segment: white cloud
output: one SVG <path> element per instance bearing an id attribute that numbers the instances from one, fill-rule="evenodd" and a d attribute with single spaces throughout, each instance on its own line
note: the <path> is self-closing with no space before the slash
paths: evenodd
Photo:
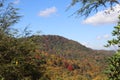
<path id="1" fill-rule="evenodd" d="M 20 2 L 20 0 L 16 0 L 12 3 L 17 4 L 21 3 Z"/>
<path id="2" fill-rule="evenodd" d="M 105 34 L 101 36 L 97 36 L 96 38 L 97 40 L 108 39 L 110 38 L 110 35 L 109 34 Z"/>
<path id="3" fill-rule="evenodd" d="M 101 36 L 97 36 L 97 40 L 101 40 L 103 38 Z"/>
<path id="4" fill-rule="evenodd" d="M 55 7 L 52 7 L 48 8 L 42 11 L 40 11 L 39 16 L 44 17 L 49 17 L 51 15 L 56 13 L 57 12 L 57 8 Z"/>
<path id="5" fill-rule="evenodd" d="M 119 14 L 120 10 L 120 5 L 116 5 L 116 7 L 115 5 L 112 11 L 110 8 L 106 10 L 102 11 L 101 11 L 97 13 L 93 16 L 89 17 L 85 20 L 83 22 L 84 24 L 88 24 L 97 25 L 110 24 L 117 23 L 118 21 L 118 17 L 120 13 Z M 109 12 L 108 13 L 110 12 L 110 14 L 106 14 L 105 12 Z"/>

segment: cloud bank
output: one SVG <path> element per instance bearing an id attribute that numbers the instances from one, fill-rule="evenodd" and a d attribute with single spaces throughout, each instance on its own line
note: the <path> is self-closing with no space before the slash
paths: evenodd
<path id="1" fill-rule="evenodd" d="M 88 24 L 97 25 L 110 24 L 117 23 L 118 21 L 118 17 L 120 13 L 120 5 L 117 5 L 113 7 L 113 10 L 110 9 L 110 8 L 106 10 L 102 11 L 99 12 L 92 16 L 87 18 L 87 19 L 83 21 L 84 24 Z M 107 14 L 104 12 L 109 12 Z"/>
<path id="2" fill-rule="evenodd" d="M 51 15 L 56 13 L 57 12 L 57 8 L 55 7 L 52 7 L 48 8 L 39 12 L 39 16 L 42 17 L 47 17 L 51 16 Z"/>
<path id="3" fill-rule="evenodd" d="M 110 35 L 109 34 L 105 34 L 101 36 L 97 36 L 96 40 L 97 38 L 97 40 L 108 39 L 110 38 Z"/>

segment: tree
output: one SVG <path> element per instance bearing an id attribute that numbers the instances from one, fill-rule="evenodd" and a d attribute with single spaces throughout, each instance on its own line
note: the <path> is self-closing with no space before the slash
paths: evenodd
<path id="1" fill-rule="evenodd" d="M 112 34 L 115 38 L 111 40 L 109 40 L 107 45 L 105 46 L 108 47 L 112 45 L 115 46 L 113 45 L 117 45 L 118 49 L 119 50 L 115 53 L 117 54 L 115 54 L 111 57 L 108 59 L 108 63 L 109 65 L 107 71 L 107 73 L 109 80 L 120 80 L 120 17 L 119 15 L 119 20 L 117 26 L 115 26 L 113 31 Z"/>
<path id="2" fill-rule="evenodd" d="M 5 0 L 0 0 L 0 80 L 32 80 L 37 80 L 41 78 L 45 68 L 41 67 L 42 61 L 35 58 L 34 56 L 36 53 L 36 51 L 34 50 L 38 49 L 36 45 L 32 40 L 33 38 L 32 39 L 28 37 L 28 33 L 29 33 L 25 28 L 23 36 L 16 37 L 16 34 L 12 34 L 14 33 L 14 29 L 11 28 L 11 26 L 18 22 L 20 18 L 19 14 L 18 13 L 18 9 L 13 7 L 13 4 L 11 3 L 8 4 L 8 6 L 6 5 Z"/>
<path id="3" fill-rule="evenodd" d="M 14 8 L 12 3 L 9 3 L 7 7 L 5 7 L 6 5 L 5 4 L 5 0 L 0 0 L 0 31 L 6 32 L 7 33 L 10 27 L 11 26 L 18 22 L 21 16 L 19 16 L 18 12 L 18 8 Z"/>
<path id="4" fill-rule="evenodd" d="M 107 43 L 106 47 L 113 46 L 111 45 L 116 46 L 117 46 L 118 50 L 119 53 L 120 49 L 120 16 L 118 17 L 119 19 L 117 26 L 115 26 L 113 31 L 112 32 L 112 36 L 113 36 L 115 37 L 111 40 L 108 40 L 108 45 Z"/>
<path id="5" fill-rule="evenodd" d="M 69 7 L 68 8 L 68 9 L 74 6 L 75 4 L 76 6 L 79 2 L 80 6 L 80 8 L 73 14 L 75 14 L 88 17 L 90 13 L 96 11 L 97 12 L 99 7 L 104 7 L 105 8 L 109 6 L 109 8 L 110 6 L 112 10 L 114 5 L 115 4 L 119 4 L 119 0 L 72 0 L 72 1 Z M 108 4 L 109 4 L 109 5 L 108 6 Z"/>

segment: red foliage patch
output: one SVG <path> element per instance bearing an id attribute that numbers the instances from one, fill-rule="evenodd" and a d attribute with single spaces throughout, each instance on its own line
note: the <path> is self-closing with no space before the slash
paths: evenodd
<path id="1" fill-rule="evenodd" d="M 71 71 L 73 70 L 73 67 L 70 63 L 67 68 L 70 72 Z"/>

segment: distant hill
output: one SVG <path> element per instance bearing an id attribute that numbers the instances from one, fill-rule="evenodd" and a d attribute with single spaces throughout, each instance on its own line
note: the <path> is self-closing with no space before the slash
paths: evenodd
<path id="1" fill-rule="evenodd" d="M 55 35 L 43 35 L 39 36 L 34 36 L 30 37 L 38 46 L 40 52 L 44 52 L 49 54 L 49 57 L 46 57 L 46 59 L 47 63 L 46 63 L 48 67 L 46 68 L 48 68 L 46 73 L 50 72 L 49 71 L 53 73 L 54 69 L 57 68 L 59 72 L 57 73 L 52 75 L 54 76 L 49 76 L 52 78 L 57 74 L 58 74 L 59 77 L 59 74 L 65 74 L 68 76 L 70 75 L 66 72 L 66 71 L 63 66 L 66 64 L 70 64 L 70 65 L 74 66 L 73 75 L 70 76 L 74 77 L 70 79 L 75 79 L 74 76 L 78 76 L 77 77 L 81 76 L 81 79 L 79 80 L 101 80 L 101 79 L 106 80 L 106 77 L 103 72 L 104 72 L 107 66 L 107 64 L 106 59 L 111 56 L 113 55 L 114 51 L 101 50 L 97 50 L 91 49 L 75 41 L 71 40 L 68 39 L 61 36 Z M 70 68 L 69 66 L 65 68 L 69 68 L 67 69 L 70 70 Z M 64 75 L 63 76 L 60 77 L 64 77 Z M 68 78 L 66 79 L 70 80 Z M 50 65 L 47 64 L 49 64 L 50 62 Z M 76 65 L 76 69 L 75 67 Z M 72 71 L 72 68 L 71 69 Z M 104 76 L 104 79 L 103 78 Z"/>
<path id="2" fill-rule="evenodd" d="M 31 37 L 35 37 L 34 42 L 40 46 L 40 50 L 47 52 L 51 54 L 53 53 L 54 54 L 58 54 L 67 58 L 73 58 L 82 59 L 82 58 L 87 56 L 93 58 L 93 59 L 97 56 L 105 56 L 103 57 L 107 56 L 111 56 L 114 52 L 115 51 L 100 50 L 94 50 L 87 47 L 75 41 L 71 40 L 68 39 L 61 36 L 55 35 L 44 35 L 40 36 L 33 36 Z"/>
<path id="3" fill-rule="evenodd" d="M 54 54 L 59 55 L 66 58 L 67 59 L 73 59 L 82 60 L 80 61 L 84 60 L 89 59 L 87 60 L 92 61 L 98 63 L 102 65 L 106 64 L 105 60 L 107 60 L 105 59 L 109 57 L 115 52 L 113 51 L 101 50 L 97 50 L 91 49 L 75 41 L 71 40 L 68 39 L 61 36 L 55 35 L 44 35 L 40 36 L 32 36 L 36 38 L 34 40 L 36 44 L 40 46 L 41 47 L 39 47 L 41 51 L 44 51 L 50 54 Z"/>

